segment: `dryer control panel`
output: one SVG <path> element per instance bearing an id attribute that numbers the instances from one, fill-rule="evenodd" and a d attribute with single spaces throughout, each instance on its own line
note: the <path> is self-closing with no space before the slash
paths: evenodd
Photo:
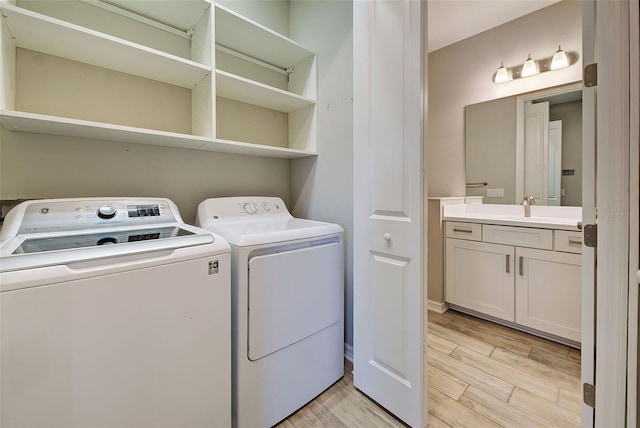
<path id="1" fill-rule="evenodd" d="M 261 217 L 266 216 L 291 216 L 282 199 L 278 197 L 228 197 L 226 198 L 213 198 L 202 202 L 198 208 L 198 220 L 201 225 L 207 221 L 223 219 L 244 218 L 257 216 Z"/>

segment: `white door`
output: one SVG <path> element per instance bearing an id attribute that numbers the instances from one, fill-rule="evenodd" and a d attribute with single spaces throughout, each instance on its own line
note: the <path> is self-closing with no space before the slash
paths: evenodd
<path id="1" fill-rule="evenodd" d="M 562 120 L 549 121 L 548 150 L 548 182 L 547 201 L 546 205 L 561 206 L 561 188 L 562 166 Z"/>
<path id="2" fill-rule="evenodd" d="M 548 149 L 549 127 L 549 102 L 536 103 L 528 102 L 525 105 L 525 127 L 524 150 L 524 178 L 523 183 L 524 195 L 532 195 L 537 204 L 546 205 L 548 180 Z"/>
<path id="3" fill-rule="evenodd" d="M 411 427 L 425 427 L 427 420 L 426 379 L 426 290 L 423 286 L 423 254 L 422 250 L 425 220 L 423 216 L 423 118 L 427 116 L 423 106 L 423 96 L 426 90 L 426 5 L 423 1 L 372 0 L 354 2 L 354 324 L 354 385 Z"/>

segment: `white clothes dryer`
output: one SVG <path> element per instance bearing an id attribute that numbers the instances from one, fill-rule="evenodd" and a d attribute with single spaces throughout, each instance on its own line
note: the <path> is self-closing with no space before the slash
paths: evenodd
<path id="1" fill-rule="evenodd" d="M 115 427 L 222 427 L 231 425 L 230 248 L 225 239 L 203 230 L 183 223 L 176 206 L 167 199 L 137 198 L 83 198 L 26 201 L 16 206 L 7 214 L 0 237 L 0 426 Z"/>
<path id="2" fill-rule="evenodd" d="M 342 377 L 344 373 L 343 248 L 343 229 L 337 225 L 292 217 L 281 199 L 274 197 L 233 197 L 208 199 L 199 204 L 196 224 L 224 237 L 232 246 L 232 415 L 234 427 L 265 427 L 272 426 L 296 411 Z"/>

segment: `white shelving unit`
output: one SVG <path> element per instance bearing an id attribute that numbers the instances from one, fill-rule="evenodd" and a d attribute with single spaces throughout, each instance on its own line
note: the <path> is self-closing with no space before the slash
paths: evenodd
<path id="1" fill-rule="evenodd" d="M 25 2 L 25 8 L 0 1 L 2 16 L 2 43 L 0 95 L 0 124 L 11 131 L 36 133 L 146 144 L 280 158 L 295 158 L 315 155 L 315 109 L 316 87 L 315 54 L 287 38 L 224 7 L 201 0 L 179 1 L 163 1 L 161 7 L 148 7 L 147 2 L 86 0 L 82 2 L 60 2 L 55 6 L 91 8 L 90 12 L 105 17 L 131 20 L 134 36 L 128 39 L 104 32 L 104 22 L 112 22 L 107 19 L 100 19 L 102 31 L 72 22 L 79 13 L 69 13 L 70 19 L 60 19 L 61 12 L 55 17 L 28 8 L 39 2 Z M 145 113 L 123 103 L 123 115 L 140 116 L 141 127 L 108 121 L 85 120 L 80 112 L 76 117 L 59 116 L 33 108 L 21 110 L 20 105 L 38 106 L 37 100 L 26 103 L 21 100 L 21 89 L 30 82 L 21 82 L 23 65 L 17 60 L 19 48 L 68 60 L 71 65 L 79 63 L 117 72 L 120 80 L 142 78 L 190 91 L 191 105 L 172 105 L 173 100 L 167 99 L 167 109 L 191 109 L 191 133 L 164 131 L 145 117 Z M 237 114 L 258 108 L 286 115 L 287 128 L 279 134 L 287 135 L 289 140 L 263 144 L 259 141 L 238 141 L 216 132 L 218 96 L 245 105 Z M 144 45 L 144 33 L 149 31 L 149 25 L 171 33 L 171 37 L 187 39 L 188 51 L 184 57 Z M 240 73 L 216 68 L 216 46 L 224 47 L 226 53 L 236 54 L 241 65 Z M 273 86 L 268 78 L 263 80 L 259 78 L 274 71 L 287 75 L 287 88 Z M 238 117 L 233 120 L 245 127 L 248 121 L 260 128 L 260 119 L 254 115 L 249 119 Z M 241 75 L 245 67 L 251 78 Z M 149 105 L 150 110 L 166 106 Z M 113 83 L 97 81 L 96 85 Z"/>

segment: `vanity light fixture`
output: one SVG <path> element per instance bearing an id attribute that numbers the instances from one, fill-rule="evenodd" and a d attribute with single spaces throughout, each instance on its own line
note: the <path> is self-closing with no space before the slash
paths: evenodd
<path id="1" fill-rule="evenodd" d="M 550 67 L 551 70 L 556 70 L 564 68 L 569 66 L 569 61 L 566 53 L 562 50 L 560 44 L 557 50 L 553 56 Z"/>
<path id="2" fill-rule="evenodd" d="M 569 67 L 575 63 L 577 59 L 577 55 L 573 53 L 566 53 L 559 44 L 558 49 L 554 54 L 553 57 L 549 57 L 538 60 L 533 60 L 530 53 L 522 66 L 506 67 L 502 61 L 494 76 L 493 80 L 495 84 L 500 84 L 522 78 L 534 76 L 543 72 L 554 71 Z"/>
<path id="3" fill-rule="evenodd" d="M 536 62 L 531 58 L 531 54 L 530 53 L 527 59 L 524 63 L 522 67 L 521 74 L 522 77 L 529 77 L 538 74 L 539 72 Z"/>

